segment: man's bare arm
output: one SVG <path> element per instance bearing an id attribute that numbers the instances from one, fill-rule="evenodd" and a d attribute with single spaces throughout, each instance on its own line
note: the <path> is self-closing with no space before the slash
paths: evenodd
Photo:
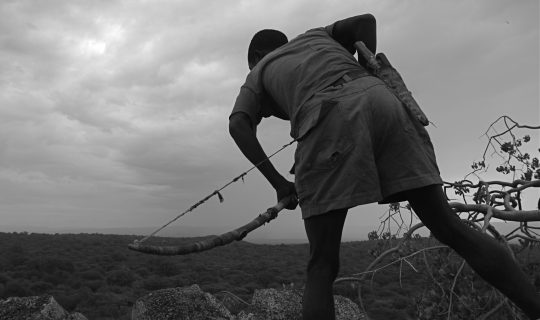
<path id="1" fill-rule="evenodd" d="M 246 114 L 240 112 L 232 115 L 229 120 L 229 131 L 232 137 L 244 155 L 252 164 L 257 165 L 258 170 L 261 172 L 277 192 L 278 201 L 294 193 L 295 194 L 294 184 L 285 179 L 274 167 L 270 160 L 266 160 L 267 156 L 260 144 L 257 138 L 255 130 L 249 118 Z M 293 209 L 297 206 L 295 203 L 294 206 L 288 206 L 287 209 Z"/>
<path id="2" fill-rule="evenodd" d="M 374 16 L 370 14 L 363 14 L 335 22 L 329 31 L 332 37 L 352 54 L 354 54 L 355 50 L 354 43 L 361 40 L 371 52 L 376 52 L 376 21 Z M 364 57 L 359 57 L 361 61 Z"/>

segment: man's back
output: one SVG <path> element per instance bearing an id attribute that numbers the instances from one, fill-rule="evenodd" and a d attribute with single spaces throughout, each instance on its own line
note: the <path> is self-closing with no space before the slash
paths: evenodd
<path id="1" fill-rule="evenodd" d="M 297 37 L 268 55 L 260 63 L 259 71 L 262 75 L 262 82 L 265 90 L 276 102 L 287 111 L 290 116 L 294 115 L 297 109 L 317 92 L 329 86 L 352 69 L 361 68 L 355 58 L 329 35 L 323 27 L 309 31 Z"/>

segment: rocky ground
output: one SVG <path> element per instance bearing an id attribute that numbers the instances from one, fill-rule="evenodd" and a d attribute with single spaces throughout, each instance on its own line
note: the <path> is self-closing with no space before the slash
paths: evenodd
<path id="1" fill-rule="evenodd" d="M 133 307 L 132 314 L 132 320 L 174 320 L 178 319 L 191 320 L 205 320 L 209 319 L 220 320 L 301 320 L 301 292 L 291 289 L 278 290 L 274 289 L 266 289 L 256 290 L 248 307 L 236 315 L 232 314 L 227 308 L 212 295 L 202 291 L 198 285 L 193 285 L 186 287 L 157 290 L 146 295 L 137 300 Z M 19 298 L 15 297 L 0 301 L 0 319 L 7 320 L 88 320 L 85 316 L 79 313 L 70 313 L 66 311 L 49 295 Z M 335 295 L 336 313 L 336 320 L 360 320 L 367 319 L 359 309 L 357 305 L 347 298 Z"/>

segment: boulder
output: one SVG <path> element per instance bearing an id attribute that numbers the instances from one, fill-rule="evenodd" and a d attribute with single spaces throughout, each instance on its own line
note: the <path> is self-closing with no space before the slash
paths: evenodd
<path id="1" fill-rule="evenodd" d="M 209 319 L 220 320 L 230 320 L 233 318 L 231 314 L 215 297 L 208 293 L 203 292 L 198 285 L 193 285 L 189 287 L 163 289 L 152 292 L 138 299 L 135 303 L 132 310 L 132 320 L 175 320 L 179 319 L 188 320 L 205 320 Z"/>
<path id="2" fill-rule="evenodd" d="M 48 295 L 41 295 L 43 296 L 20 297 L 11 297 L 4 300 L 0 300 L 0 319 L 5 320 L 87 320 L 86 317 L 79 313 L 69 313 L 60 306 L 52 296 Z"/>
<path id="3" fill-rule="evenodd" d="M 368 320 L 367 316 L 362 312 L 360 310 L 357 304 L 345 297 L 337 295 L 334 295 L 334 300 L 336 316 L 336 320 L 346 320 L 350 319 L 355 320 Z"/>
<path id="4" fill-rule="evenodd" d="M 298 291 L 286 289 L 282 290 L 270 289 L 261 289 L 254 292 L 250 306 L 245 310 L 239 313 L 238 320 L 302 320 L 302 294 Z"/>
<path id="5" fill-rule="evenodd" d="M 302 292 L 294 289 L 266 289 L 256 290 L 248 307 L 235 316 L 211 294 L 203 292 L 197 284 L 189 287 L 164 289 L 153 292 L 137 300 L 133 306 L 132 315 L 132 320 L 205 320 L 209 319 L 218 320 L 302 320 Z M 367 318 L 353 301 L 347 298 L 335 295 L 336 320 L 362 320 Z"/>
<path id="6" fill-rule="evenodd" d="M 281 290 L 271 289 L 264 289 L 260 290 L 256 290 L 253 296 L 251 306 L 237 315 L 237 320 L 302 320 L 302 292 L 292 289 L 285 289 Z M 335 295 L 334 299 L 336 314 L 336 320 L 356 320 L 367 319 L 354 302 L 347 298 Z"/>

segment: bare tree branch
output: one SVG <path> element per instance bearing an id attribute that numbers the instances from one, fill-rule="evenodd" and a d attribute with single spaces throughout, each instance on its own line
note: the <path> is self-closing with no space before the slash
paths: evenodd
<path id="1" fill-rule="evenodd" d="M 512 211 L 500 210 L 484 204 L 465 204 L 456 202 L 452 202 L 448 204 L 457 212 L 470 212 L 472 211 L 487 214 L 488 210 L 492 210 L 493 214 L 492 217 L 497 218 L 502 220 L 519 222 L 532 221 L 540 221 L 540 210 L 532 210 Z"/>
<path id="2" fill-rule="evenodd" d="M 184 255 L 208 250 L 218 246 L 222 246 L 231 243 L 231 242 L 241 240 L 250 232 L 270 221 L 277 217 L 277 215 L 288 203 L 288 199 L 287 201 L 283 201 L 268 209 L 249 223 L 229 232 L 200 241 L 177 246 L 166 246 L 146 245 L 138 242 L 128 245 L 129 249 L 140 252 L 158 255 Z"/>

